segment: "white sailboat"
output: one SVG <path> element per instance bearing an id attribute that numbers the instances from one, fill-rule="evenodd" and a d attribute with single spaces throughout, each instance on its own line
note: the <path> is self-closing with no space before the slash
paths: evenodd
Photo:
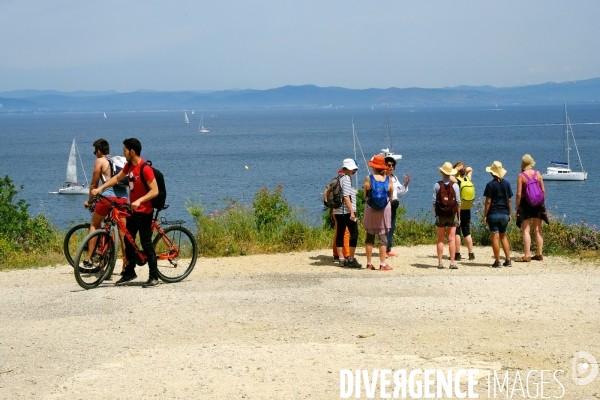
<path id="1" fill-rule="evenodd" d="M 104 113 L 104 117 L 106 120 L 107 117 L 105 111 Z"/>
<path id="2" fill-rule="evenodd" d="M 567 161 L 551 161 L 550 163 L 554 165 L 554 167 L 548 167 L 546 172 L 542 174 L 544 180 L 575 181 L 582 181 L 587 179 L 587 173 L 583 168 L 577 145 L 574 136 L 573 132 L 567 112 L 567 106 L 565 102 L 564 106 L 565 116 L 565 129 L 564 127 L 565 140 L 564 149 L 567 155 Z M 577 155 L 581 169 L 581 171 L 572 171 L 570 167 L 570 151 L 572 150 L 570 147 L 570 138 L 572 139 Z"/>
<path id="3" fill-rule="evenodd" d="M 202 113 L 201 120 L 199 127 L 199 132 L 202 133 L 209 133 L 210 131 L 211 130 L 207 127 L 204 127 L 203 122 L 203 115 Z"/>
<path id="4" fill-rule="evenodd" d="M 184 122 L 185 124 L 189 124 L 189 120 L 188 117 L 187 112 L 184 111 Z"/>
<path id="5" fill-rule="evenodd" d="M 73 140 L 68 161 L 65 183 L 65 186 L 58 189 L 58 194 L 78 195 L 80 194 L 85 195 L 89 195 L 89 189 L 88 184 L 87 177 L 83 168 L 83 164 L 81 160 L 75 140 L 74 138 Z M 86 183 L 81 186 L 78 185 L 77 172 L 77 155 L 81 163 L 84 174 L 86 181 Z"/>
<path id="6" fill-rule="evenodd" d="M 193 110 L 191 114 L 194 115 L 194 111 Z"/>
<path id="7" fill-rule="evenodd" d="M 402 159 L 402 155 L 394 153 L 393 148 L 390 130 L 389 127 L 389 121 L 387 109 L 386 107 L 386 132 L 388 139 L 390 143 L 390 147 L 388 148 L 382 149 L 379 155 L 383 155 L 385 157 L 391 157 L 398 161 Z"/>

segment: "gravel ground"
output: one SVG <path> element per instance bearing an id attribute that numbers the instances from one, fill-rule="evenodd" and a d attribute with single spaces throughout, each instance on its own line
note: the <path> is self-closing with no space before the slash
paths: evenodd
<path id="1" fill-rule="evenodd" d="M 524 387 L 529 370 L 564 370 L 557 375 L 565 391 L 547 374 L 544 396 L 578 399 L 600 399 L 600 375 L 591 383 L 580 387 L 572 382 L 572 356 L 578 351 L 586 351 L 600 360 L 600 268 L 592 263 L 556 257 L 500 269 L 491 268 L 491 248 L 476 248 L 477 261 L 459 263 L 459 270 L 437 270 L 434 245 L 395 249 L 402 255 L 389 259 L 393 272 L 341 269 L 334 264 L 329 251 L 208 259 L 201 259 L 192 274 L 184 282 L 143 289 L 140 284 L 147 279 L 147 267 L 138 268 L 139 279 L 124 287 L 115 287 L 111 281 L 94 290 L 84 291 L 76 285 L 70 265 L 0 273 L 0 399 L 44 398 L 53 399 L 131 398 L 276 399 L 331 399 L 340 397 L 340 369 L 379 369 L 480 369 L 479 384 L 475 387 L 481 398 L 488 398 L 487 370 L 509 373 L 510 387 L 518 387 L 511 398 L 524 398 L 516 382 L 518 369 Z M 530 398 L 536 394 L 533 382 L 540 384 L 539 373 L 530 377 Z M 358 249 L 358 260 L 364 262 L 364 249 Z M 366 398 L 363 385 L 361 398 Z"/>

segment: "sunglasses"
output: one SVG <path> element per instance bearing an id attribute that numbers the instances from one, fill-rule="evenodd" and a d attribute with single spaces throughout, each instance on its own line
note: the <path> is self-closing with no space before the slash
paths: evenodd
<path id="1" fill-rule="evenodd" d="M 390 163 L 391 164 L 385 164 L 389 167 L 395 168 L 395 165 Z"/>

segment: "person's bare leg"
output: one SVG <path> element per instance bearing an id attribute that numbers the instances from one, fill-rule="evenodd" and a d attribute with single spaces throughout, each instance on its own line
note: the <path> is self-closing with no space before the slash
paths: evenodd
<path id="1" fill-rule="evenodd" d="M 524 257 L 526 257 L 530 258 L 531 256 L 530 245 L 531 247 L 530 226 L 530 219 L 526 219 L 521 222 L 521 228 L 524 250 Z"/>
<path id="2" fill-rule="evenodd" d="M 502 245 L 506 260 L 510 260 L 510 248 L 508 238 L 506 234 L 501 234 L 499 235 L 502 243 Z M 499 254 L 499 250 L 498 248 L 498 252 Z"/>
<path id="3" fill-rule="evenodd" d="M 460 253 L 461 240 L 461 236 L 457 233 L 455 235 L 455 249 L 456 253 Z M 458 229 L 461 229 L 459 228 L 455 231 L 458 232 Z"/>
<path id="4" fill-rule="evenodd" d="M 533 219 L 533 220 L 536 244 L 537 248 L 536 255 L 542 255 L 543 247 L 542 225 L 542 219 L 536 218 Z"/>
<path id="5" fill-rule="evenodd" d="M 500 252 L 499 237 L 499 233 L 497 232 L 492 232 L 491 234 L 491 238 L 492 246 L 494 257 L 496 262 L 500 262 Z"/>
<path id="6" fill-rule="evenodd" d="M 384 244 L 379 244 L 379 251 L 380 265 L 384 265 L 386 262 L 386 245 Z"/>
<path id="7" fill-rule="evenodd" d="M 450 264 L 454 266 L 455 256 L 455 249 L 456 249 L 455 245 L 456 239 L 455 241 L 456 235 L 456 227 L 447 227 L 448 233 L 449 250 L 450 254 Z"/>
<path id="8" fill-rule="evenodd" d="M 465 241 L 467 245 L 468 251 L 469 253 L 473 253 L 473 242 L 472 237 L 469 233 L 469 235 L 465 237 Z M 458 250 L 457 252 L 459 252 Z"/>
<path id="9" fill-rule="evenodd" d="M 372 264 L 371 260 L 372 256 L 373 248 L 373 244 L 365 244 L 365 249 L 367 261 L 367 264 Z M 384 253 L 385 255 L 385 252 Z"/>
<path id="10" fill-rule="evenodd" d="M 103 221 L 104 217 L 101 216 L 95 212 L 94 212 L 92 216 L 92 220 L 91 220 L 89 232 L 91 233 L 98 229 L 100 229 L 102 221 Z M 96 244 L 97 238 L 93 238 L 88 244 L 88 254 L 87 261 L 91 261 L 91 254 Z"/>
<path id="11" fill-rule="evenodd" d="M 443 263 L 442 262 L 442 258 L 444 245 L 445 233 L 445 227 L 437 227 L 437 249 L 438 265 Z"/>

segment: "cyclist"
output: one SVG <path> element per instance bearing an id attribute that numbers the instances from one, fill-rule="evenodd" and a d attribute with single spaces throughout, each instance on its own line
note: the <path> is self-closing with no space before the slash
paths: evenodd
<path id="1" fill-rule="evenodd" d="M 100 138 L 93 143 L 94 153 L 96 160 L 94 164 L 92 180 L 90 187 L 90 193 L 88 201 L 83 202 L 86 209 L 92 204 L 93 197 L 92 190 L 98 188 L 100 181 L 103 183 L 107 181 L 112 177 L 112 173 L 108 159 L 110 158 L 110 147 L 108 142 L 104 139 Z M 122 204 L 127 204 L 128 198 L 127 188 L 122 186 L 117 185 L 106 189 L 101 193 L 108 199 L 103 198 L 97 202 L 94 208 L 92 218 L 89 229 L 90 233 L 100 228 L 103 220 L 109 212 L 110 204 L 110 200 Z M 124 233 L 119 231 L 122 253 L 124 254 Z M 84 261 L 84 266 L 91 266 L 89 259 Z M 89 245 L 90 253 L 95 243 L 90 241 Z M 126 263 L 124 257 L 123 271 Z"/>
<path id="2" fill-rule="evenodd" d="M 92 190 L 91 194 L 96 195 L 108 187 L 112 187 L 123 178 L 128 177 L 130 194 L 130 206 L 132 211 L 131 216 L 127 218 L 126 228 L 134 239 L 139 231 L 141 244 L 149 266 L 149 279 L 142 287 L 149 287 L 158 285 L 158 271 L 156 254 L 152 243 L 151 230 L 154 210 L 150 200 L 158 195 L 158 188 L 152 168 L 148 166 L 142 168 L 145 164 L 145 160 L 141 158 L 142 145 L 137 138 L 128 138 L 123 141 L 123 151 L 127 162 L 121 171 L 97 189 Z M 120 285 L 137 278 L 135 271 L 136 264 L 135 259 L 136 250 L 128 239 L 125 244 L 126 254 L 128 262 L 122 277 L 115 284 Z M 145 180 L 150 190 L 147 191 L 141 179 Z"/>

